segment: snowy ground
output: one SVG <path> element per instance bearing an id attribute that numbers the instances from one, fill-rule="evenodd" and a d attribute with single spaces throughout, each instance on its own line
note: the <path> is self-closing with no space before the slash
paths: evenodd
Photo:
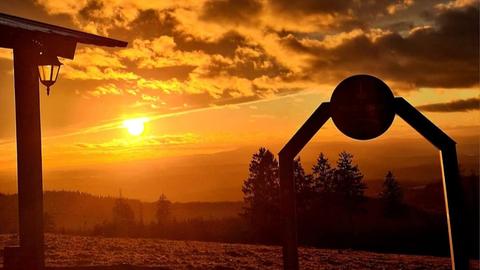
<path id="1" fill-rule="evenodd" d="M 136 239 L 71 236 L 47 234 L 46 239 L 47 246 L 46 253 L 46 260 L 47 266 L 79 266 L 112 265 L 126 264 L 144 266 L 159 266 L 170 269 L 281 269 L 281 251 L 280 247 L 256 245 L 214 243 L 190 241 L 174 241 L 151 239 Z M 450 258 L 388 254 L 382 254 L 358 251 L 346 251 L 309 248 L 300 248 L 300 258 L 302 269 L 430 269 L 450 269 Z M 17 241 L 15 235 L 0 235 L 0 249 L 7 245 L 15 245 Z"/>

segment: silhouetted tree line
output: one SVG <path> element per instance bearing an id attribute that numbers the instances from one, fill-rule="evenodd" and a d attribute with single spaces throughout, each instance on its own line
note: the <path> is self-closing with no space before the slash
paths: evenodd
<path id="1" fill-rule="evenodd" d="M 293 165 L 295 185 L 298 229 L 298 237 L 301 244 L 323 247 L 364 249 L 387 252 L 418 253 L 445 255 L 449 254 L 447 226 L 444 212 L 429 212 L 408 206 L 404 202 L 403 190 L 390 170 L 386 175 L 379 198 L 368 198 L 363 194 L 367 187 L 360 170 L 353 160 L 353 155 L 343 150 L 339 155 L 335 166 L 331 165 L 327 157 L 321 152 L 313 166 L 310 174 L 306 173 L 299 158 L 295 159 Z M 243 215 L 248 225 L 248 233 L 249 241 L 268 243 L 280 243 L 282 218 L 280 202 L 279 167 L 274 155 L 265 148 L 261 148 L 253 155 L 249 168 L 249 176 L 245 181 L 243 187 L 245 206 Z M 471 243 L 472 255 L 478 256 L 478 243 Z M 478 216 L 478 206 L 477 213 L 470 211 L 471 224 L 479 224 L 471 216 Z M 478 235 L 478 229 L 471 227 L 471 231 Z M 477 201 L 478 205 L 478 176 L 477 177 Z"/>
<path id="2" fill-rule="evenodd" d="M 142 216 L 136 217 L 133 210 L 126 200 L 120 197 L 116 201 L 112 211 L 113 217 L 111 221 L 106 221 L 101 224 L 95 226 L 91 233 L 94 235 L 106 236 L 137 237 L 151 237 L 176 240 L 222 241 L 223 242 L 241 242 L 246 240 L 242 236 L 245 226 L 236 218 L 205 219 L 201 218 L 194 218 L 183 220 L 177 220 L 171 216 L 171 203 L 165 195 L 162 193 L 156 203 L 156 220 L 148 224 L 144 224 Z"/>
<path id="3" fill-rule="evenodd" d="M 332 205 L 336 208 L 341 207 L 342 213 L 347 213 L 348 222 L 351 226 L 350 230 L 353 234 L 353 216 L 356 211 L 361 211 L 360 206 L 364 198 L 364 191 L 367 187 L 363 180 L 363 176 L 357 165 L 353 165 L 353 155 L 345 151 L 340 153 L 336 166 L 332 168 L 326 156 L 321 153 L 312 169 L 312 174 L 306 174 L 299 157 L 293 161 L 293 174 L 295 185 L 297 208 L 297 212 L 300 222 L 300 230 L 304 235 L 305 229 L 310 232 L 309 226 L 314 222 L 315 213 L 322 209 L 321 205 Z M 244 183 L 243 189 L 246 206 L 243 216 L 249 221 L 252 239 L 263 242 L 277 242 L 280 237 L 281 213 L 280 204 L 279 165 L 273 154 L 265 148 L 260 148 L 258 152 L 254 154 L 249 169 L 249 177 Z M 391 193 L 385 193 L 387 197 Z"/>

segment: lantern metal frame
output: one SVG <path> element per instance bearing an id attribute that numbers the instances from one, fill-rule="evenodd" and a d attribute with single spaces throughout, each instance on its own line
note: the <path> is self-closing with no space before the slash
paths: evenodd
<path id="1" fill-rule="evenodd" d="M 39 79 L 41 83 L 47 87 L 47 97 L 50 93 L 50 87 L 57 81 L 61 66 L 63 65 L 56 56 L 41 52 L 37 62 Z"/>

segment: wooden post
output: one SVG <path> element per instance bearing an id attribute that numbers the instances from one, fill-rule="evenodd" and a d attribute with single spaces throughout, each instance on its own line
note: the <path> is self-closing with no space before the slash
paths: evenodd
<path id="1" fill-rule="evenodd" d="M 38 56 L 38 52 L 31 47 L 22 47 L 18 48 L 14 48 L 14 75 L 16 122 L 17 156 L 18 197 L 19 219 L 20 255 L 22 264 L 18 268 L 23 269 L 40 270 L 44 269 L 44 245 L 43 222 L 43 198 L 42 175 L 41 134 L 39 92 L 39 81 L 36 60 Z"/>
<path id="2" fill-rule="evenodd" d="M 291 270 L 298 270 L 299 266 L 297 244 L 297 228 L 296 211 L 295 188 L 295 184 L 293 176 L 293 158 L 287 155 L 280 154 L 279 157 L 281 202 L 283 222 L 283 257 L 284 269 Z"/>
<path id="3" fill-rule="evenodd" d="M 325 123 L 330 117 L 329 102 L 322 103 L 282 149 L 279 154 L 279 159 L 281 203 L 283 222 L 283 266 L 285 270 L 299 270 L 299 265 L 297 243 L 298 242 L 297 235 L 296 203 L 295 194 L 295 182 L 293 176 L 293 162 L 294 158 L 312 138 L 315 134 Z"/>

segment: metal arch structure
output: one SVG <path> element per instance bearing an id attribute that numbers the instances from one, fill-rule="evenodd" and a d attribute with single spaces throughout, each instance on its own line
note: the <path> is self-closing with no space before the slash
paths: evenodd
<path id="1" fill-rule="evenodd" d="M 440 154 L 446 212 L 448 228 L 452 269 L 457 270 L 466 270 L 469 266 L 469 262 L 466 247 L 466 238 L 462 189 L 460 181 L 455 141 L 436 126 L 404 99 L 397 96 L 394 100 L 395 114 L 399 116 L 439 150 Z M 297 235 L 295 189 L 295 183 L 293 177 L 293 160 L 331 116 L 331 102 L 324 102 L 313 113 L 282 149 L 279 154 L 281 200 L 284 221 L 283 236 L 283 259 L 284 269 L 293 270 L 299 269 L 297 242 Z"/>

